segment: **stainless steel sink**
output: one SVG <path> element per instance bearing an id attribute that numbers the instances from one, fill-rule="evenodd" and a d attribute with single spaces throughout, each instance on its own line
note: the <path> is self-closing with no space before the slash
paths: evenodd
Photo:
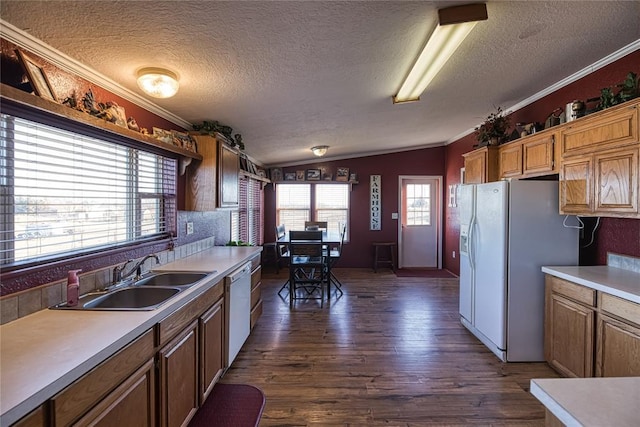
<path id="1" fill-rule="evenodd" d="M 168 272 L 164 273 L 155 273 L 148 277 L 143 278 L 133 284 L 136 286 L 146 286 L 150 287 L 163 286 L 190 286 L 207 276 L 207 274 L 203 273 L 173 272 Z"/>
<path id="2" fill-rule="evenodd" d="M 122 310 L 152 310 L 180 292 L 181 288 L 167 287 L 128 287 L 113 291 L 86 302 L 79 302 L 83 309 L 99 309 Z"/>

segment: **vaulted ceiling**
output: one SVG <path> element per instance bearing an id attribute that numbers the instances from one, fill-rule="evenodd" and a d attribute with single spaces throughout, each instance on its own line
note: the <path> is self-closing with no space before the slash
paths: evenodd
<path id="1" fill-rule="evenodd" d="M 479 124 L 496 105 L 508 108 L 640 39 L 640 1 L 488 1 L 488 20 L 479 23 L 425 91 L 419 102 L 394 105 L 391 100 L 437 21 L 437 9 L 467 2 L 451 1 L 1 1 L 0 18 L 139 95 L 144 96 L 136 84 L 136 70 L 150 66 L 165 67 L 179 74 L 181 87 L 176 97 L 152 102 L 192 124 L 215 119 L 242 134 L 247 154 L 266 165 L 280 165 L 313 160 L 311 146 L 330 145 L 327 159 L 349 157 L 446 144 Z"/>

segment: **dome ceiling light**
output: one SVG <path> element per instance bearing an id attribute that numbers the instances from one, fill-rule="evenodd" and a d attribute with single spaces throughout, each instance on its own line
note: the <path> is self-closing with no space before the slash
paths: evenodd
<path id="1" fill-rule="evenodd" d="M 137 85 L 148 95 L 157 98 L 168 98 L 173 96 L 177 93 L 179 86 L 178 78 L 177 74 L 162 68 L 149 67 L 138 70 Z"/>

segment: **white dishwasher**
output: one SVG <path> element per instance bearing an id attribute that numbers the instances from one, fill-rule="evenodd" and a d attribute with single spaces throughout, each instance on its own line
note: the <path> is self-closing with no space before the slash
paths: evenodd
<path id="1" fill-rule="evenodd" d="M 228 335 L 228 366 L 231 365 L 250 333 L 251 290 L 251 261 L 239 268 L 225 278 L 226 294 L 228 301 L 228 327 L 227 331 Z"/>

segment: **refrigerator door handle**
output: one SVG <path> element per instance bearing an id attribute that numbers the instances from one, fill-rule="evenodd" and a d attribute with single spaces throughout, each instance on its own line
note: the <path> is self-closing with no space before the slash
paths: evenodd
<path id="1" fill-rule="evenodd" d="M 468 235 L 468 247 L 467 249 L 470 266 L 472 271 L 475 271 L 475 262 L 474 260 L 475 256 L 473 248 L 474 229 L 475 221 L 476 217 L 474 212 L 471 219 L 467 235 Z"/>

